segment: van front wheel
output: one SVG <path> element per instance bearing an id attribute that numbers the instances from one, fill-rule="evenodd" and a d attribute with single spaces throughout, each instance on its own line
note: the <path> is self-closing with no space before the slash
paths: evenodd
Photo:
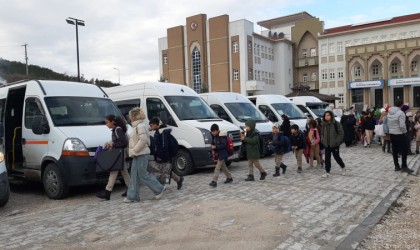
<path id="1" fill-rule="evenodd" d="M 192 173 L 193 171 L 193 165 L 191 157 L 189 153 L 184 149 L 179 149 L 175 158 L 173 166 L 174 166 L 173 170 L 176 174 L 180 176 L 184 176 Z"/>
<path id="2" fill-rule="evenodd" d="M 43 175 L 43 183 L 45 192 L 48 197 L 52 199 L 62 199 L 66 197 L 68 193 L 69 189 L 69 187 L 65 184 L 61 173 L 59 169 L 55 163 L 49 163 L 45 169 Z"/>

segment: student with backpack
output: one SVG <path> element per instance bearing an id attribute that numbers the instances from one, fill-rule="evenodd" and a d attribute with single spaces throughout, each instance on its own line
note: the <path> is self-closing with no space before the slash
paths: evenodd
<path id="1" fill-rule="evenodd" d="M 264 180 L 267 175 L 266 171 L 262 167 L 259 161 L 260 155 L 260 137 L 259 133 L 255 130 L 256 122 L 250 118 L 245 124 L 246 136 L 245 133 L 241 133 L 241 139 L 246 149 L 246 155 L 248 160 L 249 174 L 245 181 L 254 181 L 253 167 L 255 166 L 260 172 L 261 176 L 260 175 L 260 180 Z"/>
<path id="2" fill-rule="evenodd" d="M 126 135 L 127 128 L 125 120 L 121 117 L 110 114 L 105 117 L 105 124 L 112 132 L 112 141 L 105 144 L 104 149 L 120 148 L 126 148 L 128 145 L 128 139 Z M 112 191 L 119 172 L 121 172 L 122 176 L 127 187 L 127 189 L 130 182 L 130 176 L 126 167 L 124 166 L 123 170 L 119 171 L 110 171 L 108 182 L 104 190 L 97 194 L 96 193 L 96 197 L 107 200 L 110 200 L 110 196 Z M 124 192 L 121 196 L 125 196 L 127 192 Z"/>
<path id="3" fill-rule="evenodd" d="M 209 184 L 209 186 L 216 188 L 219 175 L 221 170 L 223 171 L 226 177 L 225 184 L 233 182 L 232 176 L 229 170 L 226 165 L 226 161 L 229 155 L 228 148 L 228 141 L 226 131 L 220 132 L 218 124 L 212 124 L 211 128 L 210 128 L 212 136 L 212 141 L 211 146 L 214 158 L 216 162 L 213 179 Z"/>
<path id="4" fill-rule="evenodd" d="M 321 167 L 320 150 L 319 144 L 320 140 L 320 136 L 319 132 L 317 128 L 317 124 L 315 120 L 311 120 L 307 123 L 309 127 L 308 138 L 310 142 L 310 147 L 309 164 L 309 168 L 313 168 L 313 164 L 314 158 L 316 159 L 317 163 L 316 167 L 318 168 Z"/>
<path id="5" fill-rule="evenodd" d="M 280 127 L 278 123 L 275 123 L 272 128 L 273 137 L 272 140 L 269 145 L 270 145 L 270 150 L 274 153 L 275 169 L 275 173 L 272 175 L 275 177 L 280 176 L 280 168 L 282 169 L 282 173 L 285 174 L 287 166 L 286 165 L 282 163 L 283 155 L 288 152 L 289 152 L 290 147 L 290 143 L 288 137 L 287 137 L 280 131 Z"/>
<path id="6" fill-rule="evenodd" d="M 178 147 L 171 144 L 177 141 L 171 134 L 172 129 L 167 127 L 164 123 L 163 125 L 159 119 L 160 118 L 152 118 L 149 123 L 151 131 L 152 130 L 156 132 L 152 138 L 154 142 L 150 144 L 153 145 L 151 154 L 154 156 L 155 163 L 157 168 L 162 170 L 164 177 L 167 176 L 173 179 L 177 184 L 177 188 L 179 191 L 182 187 L 184 178 L 175 174 L 172 170 L 172 158 L 177 154 L 173 147 Z"/>
<path id="7" fill-rule="evenodd" d="M 343 176 L 346 171 L 345 165 L 339 154 L 339 149 L 344 137 L 344 132 L 341 124 L 335 121 L 332 111 L 325 111 L 323 118 L 324 122 L 323 123 L 321 135 L 321 142 L 325 148 L 325 167 L 326 173 L 321 177 L 327 178 L 330 176 L 331 164 L 331 154 L 342 169 Z"/>
<path id="8" fill-rule="evenodd" d="M 303 152 L 306 147 L 306 139 L 302 131 L 299 130 L 299 126 L 295 124 L 294 123 L 291 127 L 291 135 L 290 142 L 291 140 L 292 149 L 295 155 L 297 162 L 298 167 L 297 172 L 300 173 L 302 172 L 302 158 Z"/>

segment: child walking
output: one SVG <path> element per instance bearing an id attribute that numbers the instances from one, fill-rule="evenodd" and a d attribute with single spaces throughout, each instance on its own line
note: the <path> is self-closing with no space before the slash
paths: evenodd
<path id="1" fill-rule="evenodd" d="M 308 124 L 310 128 L 309 132 L 308 133 L 308 137 L 311 143 L 310 148 L 309 167 L 310 168 L 314 167 L 313 166 L 314 156 L 317 162 L 317 166 L 315 167 L 321 167 L 320 150 L 319 141 L 320 143 L 320 136 L 319 132 L 317 128 L 317 124 L 315 120 L 310 120 Z"/>
<path id="2" fill-rule="evenodd" d="M 232 176 L 228 169 L 226 165 L 226 161 L 228 157 L 227 146 L 227 134 L 221 134 L 219 127 L 216 123 L 211 126 L 212 142 L 211 147 L 213 152 L 216 156 L 216 160 L 217 160 L 214 172 L 213 180 L 208 185 L 212 187 L 217 187 L 217 181 L 221 170 L 223 171 L 226 177 L 225 184 L 233 182 Z"/>
<path id="3" fill-rule="evenodd" d="M 294 152 L 297 162 L 298 167 L 297 172 L 300 173 L 302 172 L 302 155 L 304 150 L 306 146 L 306 141 L 305 137 L 301 131 L 299 130 L 299 126 L 295 124 L 294 123 L 291 127 L 291 139 L 290 137 L 293 152 Z"/>
<path id="4" fill-rule="evenodd" d="M 282 168 L 282 173 L 285 174 L 287 166 L 281 162 L 283 158 L 284 153 L 289 151 L 289 149 L 284 148 L 290 146 L 285 142 L 285 137 L 281 131 L 280 133 L 279 124 L 275 123 L 272 128 L 273 136 L 273 138 L 270 144 L 270 148 L 273 152 L 274 154 L 275 168 L 275 173 L 272 175 L 275 177 L 280 176 L 280 168 Z"/>
<path id="5" fill-rule="evenodd" d="M 246 136 L 243 132 L 241 135 L 241 139 L 245 145 L 246 151 L 246 155 L 248 160 L 249 174 L 245 181 L 254 181 L 253 167 L 255 166 L 260 172 L 261 176 L 260 175 L 260 180 L 264 180 L 267 175 L 266 171 L 262 167 L 259 161 L 260 156 L 259 147 L 259 135 L 255 128 L 256 124 L 254 120 L 250 119 L 245 123 L 246 127 Z"/>

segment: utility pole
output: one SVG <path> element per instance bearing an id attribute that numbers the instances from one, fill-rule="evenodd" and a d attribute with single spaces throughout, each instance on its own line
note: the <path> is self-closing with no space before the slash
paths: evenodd
<path id="1" fill-rule="evenodd" d="M 20 45 L 25 47 L 25 53 L 26 67 L 26 75 L 28 75 L 28 63 L 27 48 L 28 44 L 25 43 L 24 45 Z"/>

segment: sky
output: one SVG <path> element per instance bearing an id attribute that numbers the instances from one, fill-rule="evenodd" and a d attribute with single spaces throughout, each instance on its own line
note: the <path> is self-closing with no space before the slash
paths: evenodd
<path id="1" fill-rule="evenodd" d="M 28 63 L 45 67 L 60 73 L 77 76 L 76 30 L 74 25 L 67 25 L 66 18 L 70 17 L 85 20 L 85 27 L 79 27 L 79 48 L 80 74 L 87 79 L 95 78 L 109 80 L 116 83 L 126 84 L 149 81 L 156 81 L 160 78 L 159 67 L 158 38 L 165 37 L 167 28 L 185 24 L 186 17 L 206 13 L 208 18 L 228 14 L 230 21 L 246 19 L 255 24 L 255 32 L 260 33 L 261 29 L 256 22 L 305 11 L 323 21 L 326 28 L 377 20 L 420 12 L 420 0 L 390 1 L 386 0 L 378 1 L 357 0 L 349 1 L 327 0 L 302 0 L 298 1 L 282 0 L 214 0 L 210 1 L 190 0 L 163 0 L 159 1 L 131 0 L 74 0 L 70 1 L 56 0 L 0 0 L 0 58 L 25 63 L 25 50 L 22 44 L 27 44 Z"/>

